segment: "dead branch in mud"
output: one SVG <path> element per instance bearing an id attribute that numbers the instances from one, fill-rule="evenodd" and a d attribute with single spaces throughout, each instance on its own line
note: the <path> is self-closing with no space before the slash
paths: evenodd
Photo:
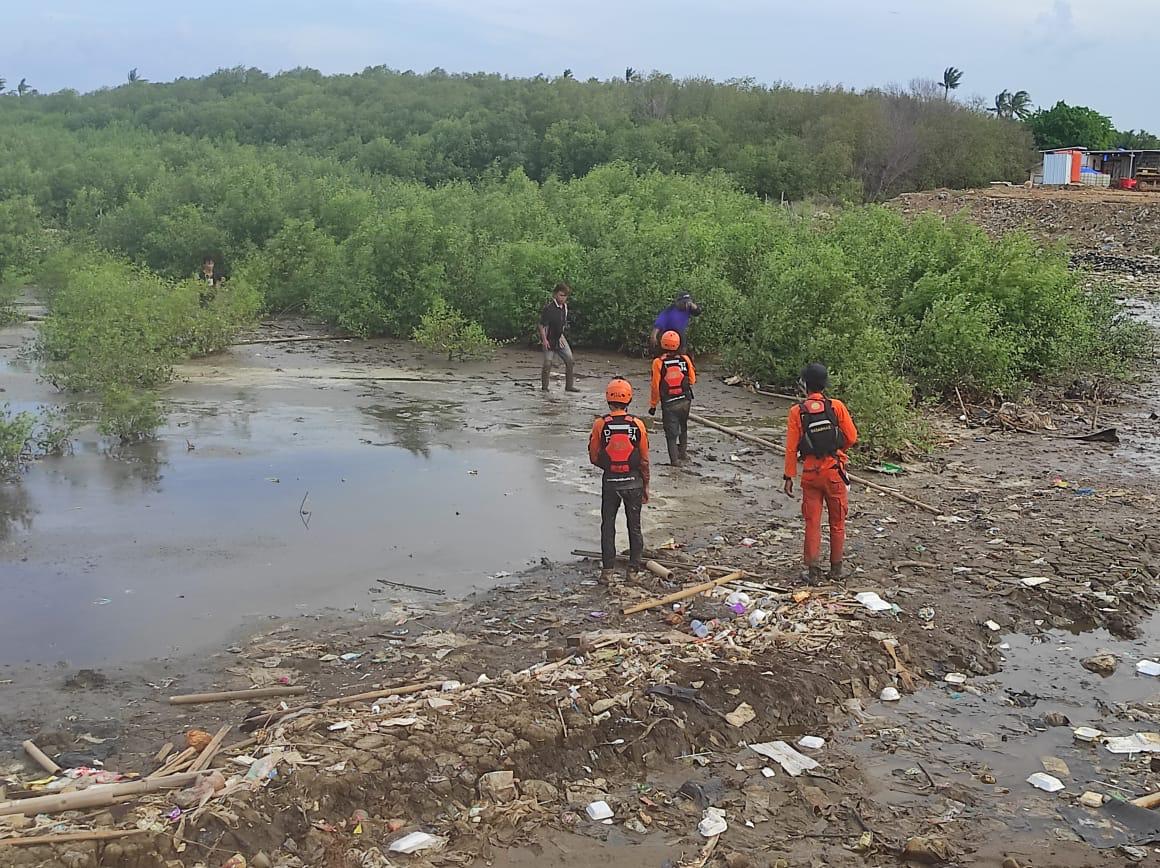
<path id="1" fill-rule="evenodd" d="M 108 841 L 143 834 L 145 830 L 131 829 L 129 830 L 104 830 L 85 832 L 76 832 L 0 839 L 0 847 L 9 846 L 48 846 L 57 844 L 93 841 Z"/>
<path id="2" fill-rule="evenodd" d="M 760 445 L 775 452 L 783 452 L 783 447 L 769 440 L 715 422 L 698 414 L 690 413 L 689 419 L 732 436 Z M 889 495 L 909 504 L 937 515 L 943 515 L 942 510 L 936 507 L 914 499 L 894 489 L 867 480 L 852 473 L 848 473 L 849 478 L 853 481 L 872 489 Z"/>
<path id="3" fill-rule="evenodd" d="M 681 590 L 662 598 L 650 600 L 627 607 L 622 611 L 625 616 L 634 614 L 674 602 L 680 601 L 744 577 L 745 573 L 739 570 L 722 577 Z"/>

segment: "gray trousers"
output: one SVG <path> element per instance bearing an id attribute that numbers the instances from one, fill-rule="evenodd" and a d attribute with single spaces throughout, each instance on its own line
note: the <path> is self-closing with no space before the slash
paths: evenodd
<path id="1" fill-rule="evenodd" d="M 551 369 L 557 363 L 565 365 L 566 381 L 566 388 L 570 389 L 574 387 L 574 358 L 570 346 L 565 337 L 561 336 L 558 349 L 549 349 L 543 351 L 542 380 L 542 388 L 547 391 Z"/>

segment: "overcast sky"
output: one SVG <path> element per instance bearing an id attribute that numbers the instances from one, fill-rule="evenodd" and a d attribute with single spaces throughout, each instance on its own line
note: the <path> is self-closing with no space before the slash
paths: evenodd
<path id="1" fill-rule="evenodd" d="M 522 76 L 573 69 L 577 78 L 620 76 L 626 66 L 683 76 L 752 77 L 764 83 L 783 81 L 799 85 L 840 84 L 857 88 L 907 82 L 916 77 L 938 78 L 948 64 L 965 70 L 959 99 L 980 95 L 989 103 L 1000 89 L 1026 89 L 1037 105 L 1049 106 L 1060 100 L 1089 105 L 1111 116 L 1118 128 L 1147 128 L 1160 134 L 1160 102 L 1155 93 L 1160 32 L 1155 0 L 1122 0 L 1109 4 L 1056 0 L 700 0 L 347 0 L 182 0 L 15 0 L 1 16 L 0 73 L 12 86 L 22 77 L 43 92 L 69 87 L 84 91 L 124 82 L 130 67 L 154 82 L 203 75 L 222 67 L 256 66 L 270 72 L 306 65 L 328 72 L 353 72 L 374 64 L 423 72 L 437 65 L 453 72 L 479 70 Z"/>

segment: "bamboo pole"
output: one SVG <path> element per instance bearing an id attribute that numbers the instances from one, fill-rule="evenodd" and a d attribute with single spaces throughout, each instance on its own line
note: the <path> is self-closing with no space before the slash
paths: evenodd
<path id="1" fill-rule="evenodd" d="M 197 756 L 197 752 L 195 748 L 190 747 L 172 756 L 157 769 L 146 777 L 149 779 L 155 779 L 164 777 L 173 773 L 183 768 Z"/>
<path id="2" fill-rule="evenodd" d="M 689 419 L 714 429 L 746 441 L 754 443 L 776 452 L 782 452 L 784 448 L 770 440 L 719 424 L 698 414 L 690 413 Z M 848 477 L 853 481 L 872 489 L 889 495 L 907 503 L 937 515 L 944 514 L 941 509 L 909 497 L 894 489 L 880 485 L 864 478 L 848 473 Z"/>
<path id="3" fill-rule="evenodd" d="M 306 688 L 302 686 L 281 686 L 263 688 L 170 696 L 168 702 L 175 705 L 196 704 L 202 704 L 240 700 L 301 695 L 306 692 Z"/>
<path id="4" fill-rule="evenodd" d="M 1153 809 L 1160 808 L 1160 791 L 1131 800 L 1131 804 L 1137 807 L 1148 809 Z"/>
<path id="5" fill-rule="evenodd" d="M 22 743 L 23 750 L 45 771 L 53 775 L 59 774 L 62 770 L 60 766 L 50 758 L 31 740 L 27 740 Z"/>
<path id="6" fill-rule="evenodd" d="M 358 702 L 379 699 L 394 695 L 402 696 L 440 687 L 448 679 L 440 679 L 426 682 L 405 685 L 398 687 L 388 688 L 351 695 L 332 698 L 322 703 L 323 706 L 343 705 Z"/>
<path id="7" fill-rule="evenodd" d="M 673 571 L 669 568 L 651 559 L 645 562 L 646 569 L 650 572 L 664 580 L 670 580 L 673 576 Z"/>
<path id="8" fill-rule="evenodd" d="M 746 575 L 744 571 L 737 570 L 722 577 L 681 590 L 662 598 L 650 600 L 627 607 L 623 611 L 623 615 L 627 616 L 670 603 L 686 599 L 719 586 L 742 578 Z"/>
<path id="9" fill-rule="evenodd" d="M 7 846 L 47 846 L 55 844 L 94 841 L 107 841 L 142 834 L 147 830 L 130 829 L 128 830 L 104 830 L 76 832 L 0 839 L 0 847 Z"/>
<path id="10" fill-rule="evenodd" d="M 140 781 L 92 786 L 84 790 L 43 796 L 0 803 L 0 816 L 17 814 L 32 815 L 43 813 L 50 814 L 108 806 L 128 797 L 132 797 L 162 790 L 187 786 L 201 776 L 204 772 L 187 772 L 154 779 Z"/>

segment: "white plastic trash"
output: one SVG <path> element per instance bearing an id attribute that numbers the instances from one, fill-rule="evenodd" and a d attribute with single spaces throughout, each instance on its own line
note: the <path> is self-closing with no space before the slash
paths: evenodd
<path id="1" fill-rule="evenodd" d="M 1029 577 L 1021 579 L 1021 583 L 1025 586 L 1030 587 L 1036 587 L 1046 583 L 1050 580 L 1048 577 L 1041 576 L 1037 577 Z"/>
<path id="2" fill-rule="evenodd" d="M 900 700 L 901 696 L 900 692 L 895 687 L 889 686 L 882 689 L 880 695 L 880 699 L 885 702 L 895 702 Z"/>
<path id="3" fill-rule="evenodd" d="M 1031 775 L 1027 780 L 1031 785 L 1049 793 L 1054 793 L 1065 789 L 1065 785 L 1057 778 L 1051 775 L 1042 772 L 1038 772 Z"/>
<path id="4" fill-rule="evenodd" d="M 880 612 L 892 610 L 892 605 L 886 602 L 875 592 L 859 592 L 855 597 L 856 601 L 872 612 Z"/>
<path id="5" fill-rule="evenodd" d="M 1073 730 L 1073 735 L 1076 740 L 1087 742 L 1093 742 L 1103 736 L 1105 732 L 1092 727 L 1082 726 Z"/>
<path id="6" fill-rule="evenodd" d="M 783 741 L 778 740 L 773 742 L 754 744 L 749 745 L 750 749 L 759 754 L 775 761 L 791 776 L 798 776 L 804 771 L 811 770 L 818 767 L 819 763 L 812 758 L 800 753 Z"/>
<path id="7" fill-rule="evenodd" d="M 735 591 L 730 593 L 726 600 L 726 604 L 730 607 L 739 603 L 743 605 L 747 608 L 752 604 L 752 599 L 747 593 L 740 591 Z"/>
<path id="8" fill-rule="evenodd" d="M 992 620 L 988 620 L 983 623 L 987 628 L 993 632 L 997 632 L 1001 630 L 1001 626 L 996 622 Z"/>
<path id="9" fill-rule="evenodd" d="M 728 825 L 726 821 L 724 811 L 718 808 L 711 807 L 706 809 L 698 826 L 698 830 L 703 837 L 710 838 L 716 837 L 722 834 L 728 829 Z"/>
<path id="10" fill-rule="evenodd" d="M 761 609 L 756 609 L 749 614 L 748 620 L 751 627 L 756 628 L 765 622 L 769 616 L 769 612 Z"/>
<path id="11" fill-rule="evenodd" d="M 425 850 L 442 848 L 447 842 L 448 838 L 434 835 L 423 832 L 414 832 L 408 834 L 392 843 L 388 848 L 392 852 L 410 854 Z"/>
<path id="12" fill-rule="evenodd" d="M 1152 660 L 1142 660 L 1137 663 L 1136 669 L 1138 673 L 1149 676 L 1160 676 L 1160 662 Z"/>
<path id="13" fill-rule="evenodd" d="M 966 683 L 967 677 L 965 674 L 952 672 L 944 676 L 944 681 L 949 684 L 956 685 L 962 685 Z"/>
<path id="14" fill-rule="evenodd" d="M 1111 737 L 1104 739 L 1104 745 L 1111 753 L 1118 754 L 1160 753 L 1160 734 L 1153 732 L 1141 732 L 1127 737 Z"/>
<path id="15" fill-rule="evenodd" d="M 824 739 L 816 736 L 805 735 L 801 737 L 796 744 L 800 747 L 809 750 L 818 750 L 824 748 L 826 743 Z"/>
<path id="16" fill-rule="evenodd" d="M 614 816 L 614 812 L 607 802 L 603 800 L 598 800 L 589 804 L 586 809 L 586 813 L 591 820 L 599 822 L 610 819 Z"/>

